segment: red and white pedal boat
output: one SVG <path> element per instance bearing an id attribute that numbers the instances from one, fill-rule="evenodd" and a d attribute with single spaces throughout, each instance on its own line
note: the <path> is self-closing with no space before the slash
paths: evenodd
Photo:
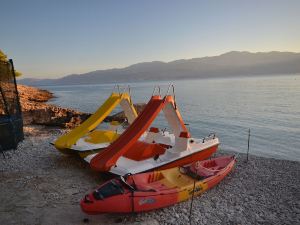
<path id="1" fill-rule="evenodd" d="M 127 129 L 109 146 L 101 152 L 87 156 L 85 160 L 89 162 L 92 168 L 97 171 L 108 172 L 119 175 L 124 175 L 129 173 L 133 174 L 160 169 L 165 169 L 188 164 L 199 160 L 203 160 L 209 157 L 217 150 L 219 143 L 219 139 L 213 134 L 201 139 L 192 138 L 186 127 L 178 110 L 173 96 L 169 95 L 162 98 L 158 95 L 151 98 L 145 108 Z M 161 110 L 163 111 L 166 119 L 172 130 L 172 134 L 160 131 L 156 128 L 151 128 L 147 131 L 150 126 Z M 146 133 L 146 137 L 141 140 L 141 136 Z"/>

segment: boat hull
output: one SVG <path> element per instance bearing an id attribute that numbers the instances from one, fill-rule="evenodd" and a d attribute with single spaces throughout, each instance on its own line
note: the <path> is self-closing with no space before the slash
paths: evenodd
<path id="1" fill-rule="evenodd" d="M 162 159 L 162 161 L 156 161 L 155 159 L 154 161 L 152 157 L 146 160 L 142 161 L 136 161 L 136 162 L 133 167 L 130 164 L 130 160 L 125 159 L 127 158 L 122 159 L 122 161 L 118 161 L 116 167 L 112 167 L 109 171 L 110 173 L 123 176 L 124 175 L 129 173 L 134 174 L 142 173 L 157 170 L 162 170 L 172 168 L 189 164 L 197 161 L 204 160 L 210 157 L 216 152 L 218 148 L 219 142 L 220 141 L 216 140 L 215 143 L 201 150 L 195 150 L 189 154 L 185 156 L 179 156 L 176 158 L 171 158 L 166 160 Z"/>
<path id="2" fill-rule="evenodd" d="M 208 148 L 198 152 L 196 152 L 190 155 L 179 159 L 172 162 L 166 164 L 155 169 L 157 169 L 162 170 L 185 165 L 198 161 L 204 160 L 208 158 L 214 154 L 217 150 L 218 149 L 218 145 L 215 145 Z"/>
<path id="3" fill-rule="evenodd" d="M 199 180 L 191 178 L 181 174 L 179 167 L 175 168 L 164 170 L 132 175 L 127 180 L 134 180 L 136 186 L 136 190 L 128 190 L 122 194 L 113 196 L 103 200 L 95 200 L 92 194 L 87 195 L 81 202 L 81 210 L 88 214 L 113 213 L 120 213 L 143 212 L 153 210 L 170 206 L 189 199 L 194 195 L 195 197 L 200 195 L 207 190 L 215 186 L 229 174 L 234 167 L 236 159 L 230 156 L 225 159 L 228 160 L 228 164 L 212 176 Z M 168 176 L 168 180 L 162 179 L 160 181 L 160 176 L 164 176 L 161 174 L 165 174 Z M 149 180 L 152 182 L 149 186 L 145 185 Z M 169 181 L 174 181 L 174 184 L 167 182 Z"/>

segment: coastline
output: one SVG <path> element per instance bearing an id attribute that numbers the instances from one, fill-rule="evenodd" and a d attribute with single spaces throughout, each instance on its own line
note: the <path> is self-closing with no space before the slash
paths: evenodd
<path id="1" fill-rule="evenodd" d="M 47 103 L 50 99 L 55 98 L 54 94 L 46 90 L 24 85 L 18 84 L 18 89 L 20 100 L 24 125 L 43 125 L 52 127 L 69 128 L 73 128 L 84 122 L 87 118 L 91 116 L 91 113 L 80 112 L 74 109 L 56 106 L 57 105 Z M 103 122 L 110 122 L 114 120 L 120 122 L 124 122 L 125 118 L 124 112 L 119 112 L 107 117 Z M 139 114 L 145 106 L 144 103 L 133 104 Z"/>
<path id="2" fill-rule="evenodd" d="M 88 118 L 92 114 L 80 112 L 72 109 L 60 107 L 47 103 L 48 100 L 55 97 L 52 93 L 46 90 L 41 89 L 34 87 L 22 85 L 18 84 L 18 89 L 22 111 L 23 121 L 24 125 L 31 125 L 35 124 L 39 125 L 54 126 L 65 128 L 70 128 L 74 127 L 78 125 Z"/>
<path id="3" fill-rule="evenodd" d="M 188 224 L 190 201 L 184 202 L 171 207 L 146 213 L 131 215 L 114 215 L 106 214 L 95 216 L 87 216 L 80 211 L 79 201 L 83 196 L 102 182 L 101 175 L 91 170 L 88 164 L 73 156 L 63 155 L 48 143 L 66 131 L 58 128 L 34 125 L 24 127 L 25 135 L 25 140 L 19 145 L 17 150 L 5 152 L 5 158 L 1 157 L 0 169 L 1 189 L 0 224 L 85 224 L 82 219 L 89 218 L 89 224 Z M 193 208 L 193 224 L 300 224 L 300 198 L 299 193 L 300 179 L 300 162 L 266 158 L 250 155 L 249 162 L 245 163 L 246 155 L 239 153 L 237 165 L 233 172 L 217 186 L 194 199 Z M 231 154 L 233 153 L 221 151 L 216 154 Z"/>

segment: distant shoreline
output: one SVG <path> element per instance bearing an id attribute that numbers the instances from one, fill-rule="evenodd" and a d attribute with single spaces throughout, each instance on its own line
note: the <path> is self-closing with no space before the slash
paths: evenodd
<path id="1" fill-rule="evenodd" d="M 269 75 L 297 74 L 300 73 L 300 53 L 286 52 L 260 52 L 256 53 L 232 51 L 216 56 L 187 59 L 183 59 L 167 62 L 156 61 L 139 63 L 122 68 L 92 71 L 87 73 L 67 75 L 56 79 L 42 79 L 26 78 L 18 82 L 28 85 L 58 85 L 108 83 L 112 83 L 142 82 L 151 81 L 192 79 L 238 77 L 249 77 Z"/>
<path id="2" fill-rule="evenodd" d="M 171 83 L 174 81 L 181 81 L 186 80 L 184 81 L 195 80 L 222 80 L 227 79 L 225 80 L 236 79 L 255 79 L 259 78 L 260 79 L 274 77 L 291 77 L 296 76 L 300 78 L 300 73 L 296 73 L 294 74 L 261 74 L 263 75 L 241 76 L 243 75 L 238 76 L 220 77 L 200 78 L 180 78 L 172 80 L 166 80 L 162 79 L 158 80 L 142 80 L 134 81 L 122 82 L 118 83 L 118 82 L 97 83 L 76 84 L 66 84 L 60 85 L 62 84 L 55 85 L 57 84 L 43 85 L 31 85 L 29 86 L 40 88 L 46 87 L 65 86 L 79 86 L 100 85 L 104 85 L 127 84 L 125 85 L 130 84 L 151 83 L 155 83 L 159 84 L 160 82 L 167 83 Z M 18 82 L 21 81 L 20 79 Z"/>

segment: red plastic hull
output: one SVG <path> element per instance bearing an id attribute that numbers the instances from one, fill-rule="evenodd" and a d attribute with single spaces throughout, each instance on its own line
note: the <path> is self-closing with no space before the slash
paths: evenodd
<path id="1" fill-rule="evenodd" d="M 175 186 L 167 188 L 156 176 L 159 175 L 159 171 L 138 174 L 129 176 L 129 180 L 134 180 L 137 186 L 152 179 L 157 180 L 155 187 L 153 183 L 151 184 L 148 190 L 142 190 L 139 188 L 132 192 L 130 190 L 126 190 L 123 194 L 113 196 L 103 200 L 95 200 L 92 194 L 87 195 L 91 203 L 87 203 L 84 198 L 81 202 L 81 207 L 84 212 L 88 214 L 111 213 L 122 213 L 141 212 L 153 210 L 170 206 L 189 199 L 193 194 L 193 190 L 195 196 L 199 195 L 213 187 L 226 177 L 234 167 L 236 161 L 234 157 L 226 157 L 231 160 L 224 168 L 212 176 L 201 180 L 196 180 L 196 187 L 194 190 L 192 181 L 188 185 L 180 187 Z M 155 189 L 156 191 L 151 190 L 151 188 Z"/>

